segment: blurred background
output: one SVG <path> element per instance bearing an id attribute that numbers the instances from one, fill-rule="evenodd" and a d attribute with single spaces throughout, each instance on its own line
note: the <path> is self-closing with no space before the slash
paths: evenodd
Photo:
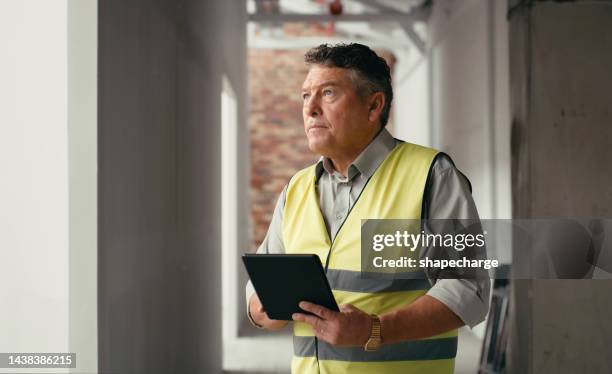
<path id="1" fill-rule="evenodd" d="M 239 255 L 255 250 L 264 238 L 278 195 L 293 173 L 318 159 L 308 150 L 303 132 L 299 91 L 307 70 L 302 61 L 305 50 L 323 43 L 357 42 L 368 45 L 385 58 L 392 69 L 395 98 L 389 127 L 394 137 L 446 151 L 472 183 L 474 198 L 482 218 L 612 217 L 612 107 L 612 2 L 604 1 L 449 0 L 0 0 L 0 325 L 0 352 L 77 352 L 77 373 L 287 373 L 291 354 L 291 335 L 260 332 L 248 323 L 243 291 L 246 280 Z M 456 373 L 611 373 L 612 325 L 606 323 L 612 308 L 612 282 L 602 280 L 524 280 L 497 284 L 502 308 L 475 329 L 461 329 Z M 509 324 L 491 357 L 491 320 L 501 319 Z"/>

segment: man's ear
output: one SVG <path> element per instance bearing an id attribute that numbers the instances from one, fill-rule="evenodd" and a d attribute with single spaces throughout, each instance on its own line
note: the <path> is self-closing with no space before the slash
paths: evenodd
<path id="1" fill-rule="evenodd" d="M 381 114 L 384 107 L 385 102 L 385 98 L 383 92 L 375 92 L 370 98 L 369 102 L 369 106 L 368 119 L 373 122 L 377 122 Z"/>

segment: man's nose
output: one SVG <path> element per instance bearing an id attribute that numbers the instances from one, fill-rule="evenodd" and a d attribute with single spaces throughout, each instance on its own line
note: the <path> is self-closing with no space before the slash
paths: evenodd
<path id="1" fill-rule="evenodd" d="M 320 116 L 322 112 L 319 100 L 318 95 L 315 95 L 309 99 L 305 105 L 306 105 L 306 111 L 309 116 L 314 117 Z"/>

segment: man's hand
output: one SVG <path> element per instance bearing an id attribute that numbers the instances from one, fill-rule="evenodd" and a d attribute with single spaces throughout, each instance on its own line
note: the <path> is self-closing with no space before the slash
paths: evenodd
<path id="1" fill-rule="evenodd" d="M 287 325 L 288 321 L 280 320 L 273 320 L 268 317 L 257 295 L 258 294 L 253 294 L 249 300 L 249 309 L 252 319 L 259 325 L 266 329 L 270 330 L 275 331 L 279 330 L 283 328 Z"/>
<path id="2" fill-rule="evenodd" d="M 340 312 L 336 312 L 328 309 L 322 306 L 303 301 L 299 305 L 300 308 L 314 314 L 294 313 L 293 320 L 309 324 L 313 329 L 316 336 L 320 339 L 333 345 L 346 347 L 355 346 L 364 346 L 371 334 L 372 322 L 371 316 L 355 307 L 349 304 L 340 306 Z"/>

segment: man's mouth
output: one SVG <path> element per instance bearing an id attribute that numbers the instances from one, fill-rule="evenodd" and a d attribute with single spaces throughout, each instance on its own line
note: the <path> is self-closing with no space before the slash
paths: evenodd
<path id="1" fill-rule="evenodd" d="M 327 127 L 327 126 L 316 124 L 314 125 L 312 125 L 308 127 L 308 131 L 315 129 L 326 129 Z"/>

